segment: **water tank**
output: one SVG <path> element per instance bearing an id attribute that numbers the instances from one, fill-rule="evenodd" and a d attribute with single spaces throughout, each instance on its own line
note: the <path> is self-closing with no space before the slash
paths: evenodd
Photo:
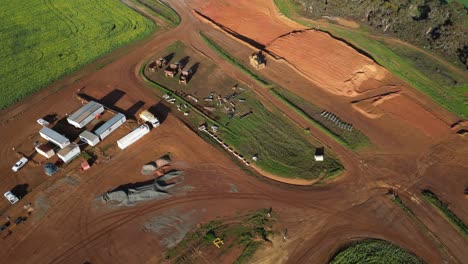
<path id="1" fill-rule="evenodd" d="M 57 172 L 58 168 L 57 166 L 51 163 L 46 163 L 44 166 L 44 170 L 47 175 L 52 176 L 53 174 Z"/>

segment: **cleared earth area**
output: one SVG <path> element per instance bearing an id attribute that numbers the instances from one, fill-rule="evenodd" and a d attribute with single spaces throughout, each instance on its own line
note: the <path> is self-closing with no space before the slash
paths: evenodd
<path id="1" fill-rule="evenodd" d="M 316 141 L 309 140 L 307 134 L 292 122 L 283 116 L 277 108 L 270 104 L 266 105 L 262 104 L 253 90 L 246 85 L 235 80 L 206 58 L 180 42 L 176 42 L 158 54 L 153 58 L 165 57 L 171 59 L 167 63 L 179 63 L 184 65 L 184 69 L 191 69 L 192 75 L 186 85 L 180 84 L 178 80 L 179 75 L 174 78 L 165 76 L 163 69 L 154 72 L 146 68 L 145 73 L 150 79 L 184 98 L 184 102 L 178 100 L 172 105 L 181 112 L 187 111 L 184 105 L 189 104 L 198 109 L 203 115 L 193 111 L 189 113 L 187 117 L 195 128 L 205 123 L 210 131 L 215 126 L 215 133 L 229 146 L 233 148 L 254 165 L 267 172 L 281 177 L 311 180 L 336 174 L 342 171 L 343 167 L 333 155 L 326 153 L 324 161 L 315 161 L 314 156 L 318 148 L 324 147 Z"/>
<path id="2" fill-rule="evenodd" d="M 136 39 L 140 39 L 146 36 L 155 29 L 155 24 L 127 7 L 119 1 L 115 0 L 90 1 L 86 0 L 71 1 L 60 0 L 49 0 L 45 1 L 23 1 L 19 4 L 13 1 L 4 2 L 0 13 L 0 60 L 2 64 L 0 71 L 0 90 L 2 94 L 0 101 L 0 110 L 101 56 L 106 54 Z"/>

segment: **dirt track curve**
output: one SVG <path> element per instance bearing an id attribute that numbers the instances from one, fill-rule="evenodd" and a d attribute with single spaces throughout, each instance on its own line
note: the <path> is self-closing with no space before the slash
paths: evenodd
<path id="1" fill-rule="evenodd" d="M 234 164 L 226 154 L 201 139 L 171 112 L 157 130 L 110 161 L 101 163 L 85 173 L 75 175 L 78 184 L 67 186 L 65 192 L 54 192 L 55 198 L 49 200 L 49 208 L 39 220 L 34 218 L 15 228 L 13 235 L 0 239 L 0 257 L 4 263 L 145 263 L 153 263 L 160 259 L 165 248 L 160 243 L 162 238 L 142 230 L 146 219 L 171 212 L 194 212 L 194 221 L 185 224 L 192 227 L 199 223 L 247 210 L 270 207 L 278 214 L 280 228 L 288 228 L 289 238 L 279 249 L 265 248 L 259 252 L 254 261 L 270 263 L 325 263 L 334 251 L 351 240 L 366 237 L 385 239 L 408 249 L 429 263 L 468 263 L 467 241 L 430 207 L 421 202 L 420 189 L 429 188 L 449 202 L 450 206 L 464 221 L 468 223 L 468 201 L 463 196 L 463 187 L 467 184 L 468 138 L 453 133 L 448 125 L 437 124 L 437 129 L 425 131 L 421 128 L 426 120 L 418 120 L 419 124 L 409 122 L 406 115 L 396 112 L 376 120 L 367 118 L 353 108 L 351 101 L 357 99 L 326 92 L 288 64 L 281 61 L 272 61 L 262 74 L 282 86 L 354 123 L 373 143 L 372 147 L 356 152 L 346 149 L 318 130 L 235 67 L 225 61 L 203 42 L 198 32 L 202 30 L 231 48 L 247 54 L 254 50 L 196 17 L 192 11 L 200 7 L 200 1 L 182 1 L 170 0 L 169 2 L 182 18 L 182 23 L 175 29 L 155 32 L 148 40 L 123 49 L 100 60 L 1 112 L 2 140 L 0 144 L 0 171 L 7 172 L 0 178 L 0 186 L 5 189 L 26 182 L 34 189 L 18 206 L 6 212 L 13 215 L 19 212 L 21 206 L 51 189 L 59 179 L 44 177 L 39 166 L 14 175 L 9 169 L 17 158 L 12 151 L 12 146 L 22 149 L 31 149 L 25 145 L 37 131 L 35 119 L 52 111 L 63 114 L 78 108 L 79 102 L 72 97 L 76 90 L 82 88 L 91 95 L 100 98 L 116 88 L 126 94 L 116 105 L 124 109 L 141 100 L 147 107 L 157 104 L 159 100 L 139 76 L 140 67 L 155 53 L 178 40 L 207 56 L 232 77 L 251 85 L 261 100 L 273 103 L 288 117 L 302 127 L 310 127 L 311 134 L 334 151 L 346 168 L 345 175 L 327 186 L 305 187 L 289 185 L 250 175 Z M 117 209 L 102 207 L 94 198 L 111 188 L 125 183 L 149 180 L 138 173 L 141 164 L 170 151 L 185 171 L 186 192 L 170 199 L 143 203 L 136 206 Z M 425 231 L 420 230 L 386 195 L 389 188 L 395 188 L 405 202 L 437 238 L 438 243 L 429 238 Z M 417 92 L 403 88 L 406 97 L 413 99 L 441 123 L 451 123 L 455 118 Z M 1 207 L 6 208 L 8 203 L 2 200 Z M 238 192 L 231 192 L 233 184 Z M 253 6 L 260 1 L 251 1 Z M 426 113 L 419 118 L 426 119 Z"/>

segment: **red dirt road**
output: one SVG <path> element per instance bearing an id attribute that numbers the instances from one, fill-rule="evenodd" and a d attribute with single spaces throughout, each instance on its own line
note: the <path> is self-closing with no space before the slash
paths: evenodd
<path id="1" fill-rule="evenodd" d="M 253 83 L 241 71 L 223 60 L 200 39 L 197 30 L 202 30 L 211 36 L 220 36 L 222 45 L 249 54 L 254 50 L 194 17 L 189 10 L 203 8 L 195 2 L 169 1 L 183 19 L 180 26 L 168 32 L 157 32 L 145 42 L 134 45 L 109 56 L 91 65 L 0 113 L 3 140 L 0 144 L 0 170 L 4 173 L 0 181 L 2 190 L 27 182 L 33 191 L 3 214 L 15 217 L 23 213 L 22 205 L 48 195 L 48 209 L 37 208 L 29 220 L 15 228 L 12 235 L 0 240 L 0 258 L 7 263 L 155 263 L 163 258 L 165 235 L 144 231 L 144 225 L 153 217 L 172 214 L 176 216 L 194 212 L 190 217 L 180 218 L 178 227 L 191 229 L 201 222 L 260 208 L 271 207 L 278 216 L 279 229 L 288 228 L 289 240 L 265 247 L 254 257 L 254 261 L 269 263 L 324 263 L 339 248 L 353 239 L 371 237 L 388 240 L 411 251 L 429 263 L 467 263 L 466 241 L 430 207 L 420 203 L 420 190 L 428 187 L 443 198 L 464 221 L 468 220 L 468 201 L 462 197 L 463 187 L 467 184 L 466 171 L 468 138 L 451 133 L 449 126 L 438 126 L 433 130 L 414 126 L 411 119 L 397 112 L 393 116 L 387 113 L 380 119 L 369 119 L 353 109 L 349 98 L 332 94 L 318 87 L 288 64 L 277 62 L 271 62 L 262 74 L 288 89 L 352 122 L 368 136 L 375 145 L 358 153 L 345 149 L 318 130 L 311 128 L 311 134 L 332 148 L 346 167 L 346 174 L 330 185 L 309 187 L 292 186 L 250 175 L 235 165 L 225 153 L 207 143 L 186 127 L 175 113 L 169 113 L 162 125 L 133 146 L 83 173 L 67 172 L 75 180 L 66 182 L 63 174 L 51 177 L 43 176 L 40 166 L 29 165 L 15 175 L 9 169 L 17 159 L 11 148 L 26 152 L 32 149 L 31 138 L 39 128 L 34 119 L 55 111 L 60 117 L 80 106 L 72 94 L 79 88 L 85 87 L 85 93 L 98 98 L 118 88 L 126 94 L 115 104 L 124 110 L 141 100 L 146 108 L 156 104 L 160 101 L 138 75 L 139 67 L 157 51 L 179 40 L 199 51 L 217 64 L 228 74 L 247 83 Z M 149 180 L 139 173 L 141 165 L 171 151 L 177 166 L 185 172 L 186 192 L 165 200 L 150 201 L 131 207 L 104 207 L 94 200 L 96 196 L 121 184 Z M 444 252 L 397 207 L 385 195 L 390 187 L 394 187 L 417 216 L 438 238 L 448 253 Z M 253 84 L 252 88 L 259 94 L 261 100 L 275 104 L 283 113 L 299 125 L 306 127 L 310 125 L 294 112 L 274 99 L 264 88 Z M 429 124 L 430 116 L 447 116 L 436 105 L 429 103 L 423 105 L 428 112 L 417 116 L 422 124 Z M 254 1 L 249 5 L 251 10 L 266 10 L 263 1 Z M 266 23 L 260 27 L 253 27 L 258 33 L 270 27 Z M 404 93 L 410 98 L 420 94 L 404 89 Z M 102 61 L 110 62 L 106 66 L 95 70 Z M 0 206 L 6 210 L 7 202 L 3 199 Z M 245 6 L 248 1 L 240 1 L 239 7 Z M 247 17 L 258 18 L 250 13 L 245 13 Z M 371 96 L 367 94 L 357 99 L 365 99 Z M 414 109 L 399 105 L 408 111 Z M 222 258 L 215 263 L 224 263 Z"/>

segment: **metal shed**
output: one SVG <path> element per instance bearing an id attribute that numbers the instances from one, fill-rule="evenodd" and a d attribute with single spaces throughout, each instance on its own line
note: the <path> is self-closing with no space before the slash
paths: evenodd
<path id="1" fill-rule="evenodd" d="M 80 154 L 80 150 L 79 146 L 75 143 L 73 143 L 69 145 L 57 152 L 58 157 L 63 161 L 66 163 L 70 162 L 72 160 L 77 156 Z"/>
<path id="2" fill-rule="evenodd" d="M 79 135 L 80 140 L 87 143 L 88 144 L 92 146 L 93 146 L 97 145 L 100 141 L 99 137 L 96 135 L 86 130 Z"/>
<path id="3" fill-rule="evenodd" d="M 61 148 L 63 148 L 62 149 L 70 144 L 70 143 L 69 139 L 68 139 L 57 132 L 47 127 L 43 127 L 39 132 L 39 133 L 41 136 L 43 138 L 55 144 Z"/>
<path id="4" fill-rule="evenodd" d="M 55 151 L 54 151 L 53 147 L 48 144 L 42 144 L 35 147 L 35 148 L 38 153 L 47 158 L 50 158 L 54 156 L 55 155 Z"/>
<path id="5" fill-rule="evenodd" d="M 114 116 L 101 126 L 93 132 L 101 139 L 102 140 L 103 140 L 114 131 L 123 124 L 126 120 L 126 118 L 124 114 L 118 113 L 118 114 Z"/>
<path id="6" fill-rule="evenodd" d="M 94 101 L 90 101 L 75 112 L 67 118 L 67 121 L 72 125 L 78 128 L 82 128 L 92 121 L 94 119 L 100 114 L 104 112 L 104 106 Z"/>

